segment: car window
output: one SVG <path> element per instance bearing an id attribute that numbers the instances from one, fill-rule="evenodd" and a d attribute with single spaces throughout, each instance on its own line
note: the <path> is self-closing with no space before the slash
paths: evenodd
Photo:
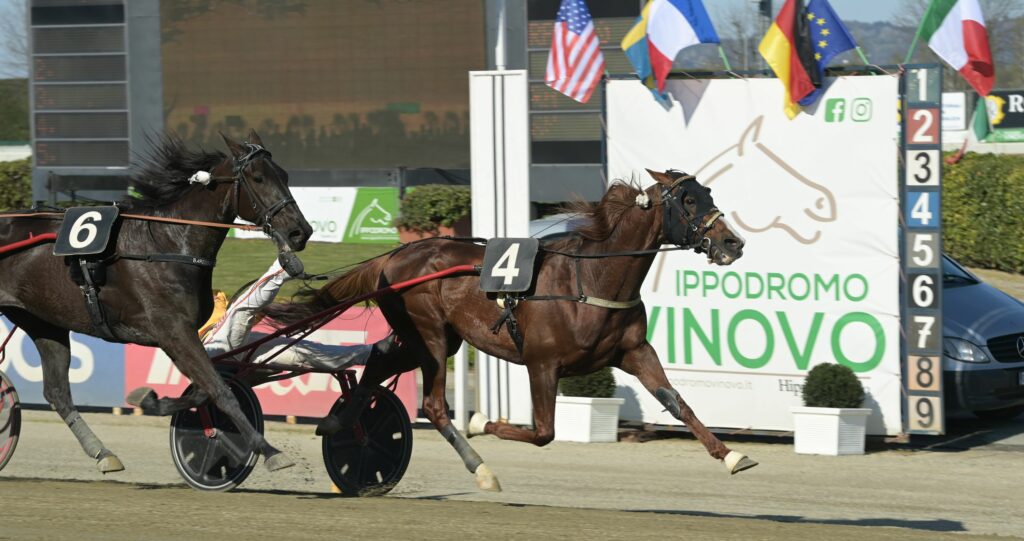
<path id="1" fill-rule="evenodd" d="M 969 274 L 949 258 L 944 256 L 943 259 L 943 280 L 945 285 L 968 284 L 973 284 L 978 282 L 974 277 Z"/>

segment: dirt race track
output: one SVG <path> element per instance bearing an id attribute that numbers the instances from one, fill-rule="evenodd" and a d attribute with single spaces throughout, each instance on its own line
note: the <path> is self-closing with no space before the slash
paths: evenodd
<path id="1" fill-rule="evenodd" d="M 734 441 L 729 444 L 762 462 L 758 468 L 731 477 L 690 438 L 674 438 L 641 443 L 589 444 L 554 443 L 544 449 L 482 436 L 471 441 L 498 476 L 506 491 L 498 494 L 480 493 L 454 453 L 433 430 L 415 430 L 414 459 L 403 481 L 388 498 L 350 499 L 332 495 L 312 426 L 268 423 L 268 439 L 289 453 L 299 465 L 271 475 L 260 466 L 238 492 L 219 494 L 200 493 L 183 486 L 169 458 L 166 419 L 89 414 L 84 417 L 124 462 L 128 470 L 103 478 L 79 449 L 71 434 L 52 412 L 27 411 L 17 454 L 0 475 L 0 539 L 153 539 L 462 539 L 466 538 L 777 539 L 870 539 L 1003 538 L 1024 535 L 1024 421 L 999 430 L 973 430 L 931 443 L 931 448 L 889 448 L 850 458 L 795 456 L 789 443 Z"/>

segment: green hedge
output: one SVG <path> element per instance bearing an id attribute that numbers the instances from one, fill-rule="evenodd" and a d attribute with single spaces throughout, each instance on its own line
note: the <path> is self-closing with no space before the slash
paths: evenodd
<path id="1" fill-rule="evenodd" d="M 959 163 L 945 166 L 943 180 L 944 251 L 965 265 L 1020 273 L 1024 271 L 1024 156 L 967 153 Z"/>
<path id="2" fill-rule="evenodd" d="M 31 159 L 25 159 L 11 162 L 0 162 L 0 209 L 8 209 L 27 208 L 31 206 Z"/>
<path id="3" fill-rule="evenodd" d="M 436 232 L 439 225 L 449 227 L 457 221 L 470 213 L 471 203 L 470 190 L 468 186 L 457 186 L 433 184 L 429 185 L 418 186 L 409 190 L 401 201 L 400 214 L 394 223 L 399 227 L 403 227 L 411 230 L 427 232 Z"/>
<path id="4" fill-rule="evenodd" d="M 580 376 L 572 376 L 559 379 L 559 390 L 565 396 L 576 397 L 609 398 L 614 396 L 616 388 L 615 379 L 610 367 L 605 367 L 592 373 Z"/>

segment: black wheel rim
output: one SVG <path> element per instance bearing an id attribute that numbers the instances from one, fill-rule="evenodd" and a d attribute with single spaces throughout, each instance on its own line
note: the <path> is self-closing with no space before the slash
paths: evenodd
<path id="1" fill-rule="evenodd" d="M 383 388 L 376 391 L 373 399 L 362 413 L 356 426 L 344 429 L 333 435 L 323 437 L 323 454 L 328 473 L 343 495 L 354 496 L 373 496 L 386 494 L 400 481 L 408 465 L 412 451 L 412 440 L 411 425 L 405 407 L 393 393 Z M 340 401 L 331 410 L 331 415 L 338 415 L 347 405 Z"/>
<path id="2" fill-rule="evenodd" d="M 0 372 L 0 469 L 1 471 L 13 455 L 19 437 L 21 416 L 19 399 L 16 390 L 6 375 Z"/>
<path id="3" fill-rule="evenodd" d="M 179 472 L 190 485 L 201 490 L 219 491 L 230 490 L 242 482 L 251 472 L 258 458 L 257 454 L 247 450 L 248 445 L 244 437 L 233 422 L 217 408 L 212 404 L 176 413 L 171 420 L 171 437 L 172 457 Z M 263 419 L 258 400 L 248 386 L 234 380 L 227 380 L 246 417 L 259 432 L 263 433 Z M 208 415 L 215 432 L 212 437 L 205 432 L 203 420 L 203 415 Z M 185 393 L 192 391 L 191 385 Z"/>

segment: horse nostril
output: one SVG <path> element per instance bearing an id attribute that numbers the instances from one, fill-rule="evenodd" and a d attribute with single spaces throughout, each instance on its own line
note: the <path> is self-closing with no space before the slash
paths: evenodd
<path id="1" fill-rule="evenodd" d="M 300 229 L 295 229 L 290 231 L 288 235 L 289 241 L 290 244 L 297 249 L 301 249 L 301 247 L 304 247 L 307 235 Z"/>

